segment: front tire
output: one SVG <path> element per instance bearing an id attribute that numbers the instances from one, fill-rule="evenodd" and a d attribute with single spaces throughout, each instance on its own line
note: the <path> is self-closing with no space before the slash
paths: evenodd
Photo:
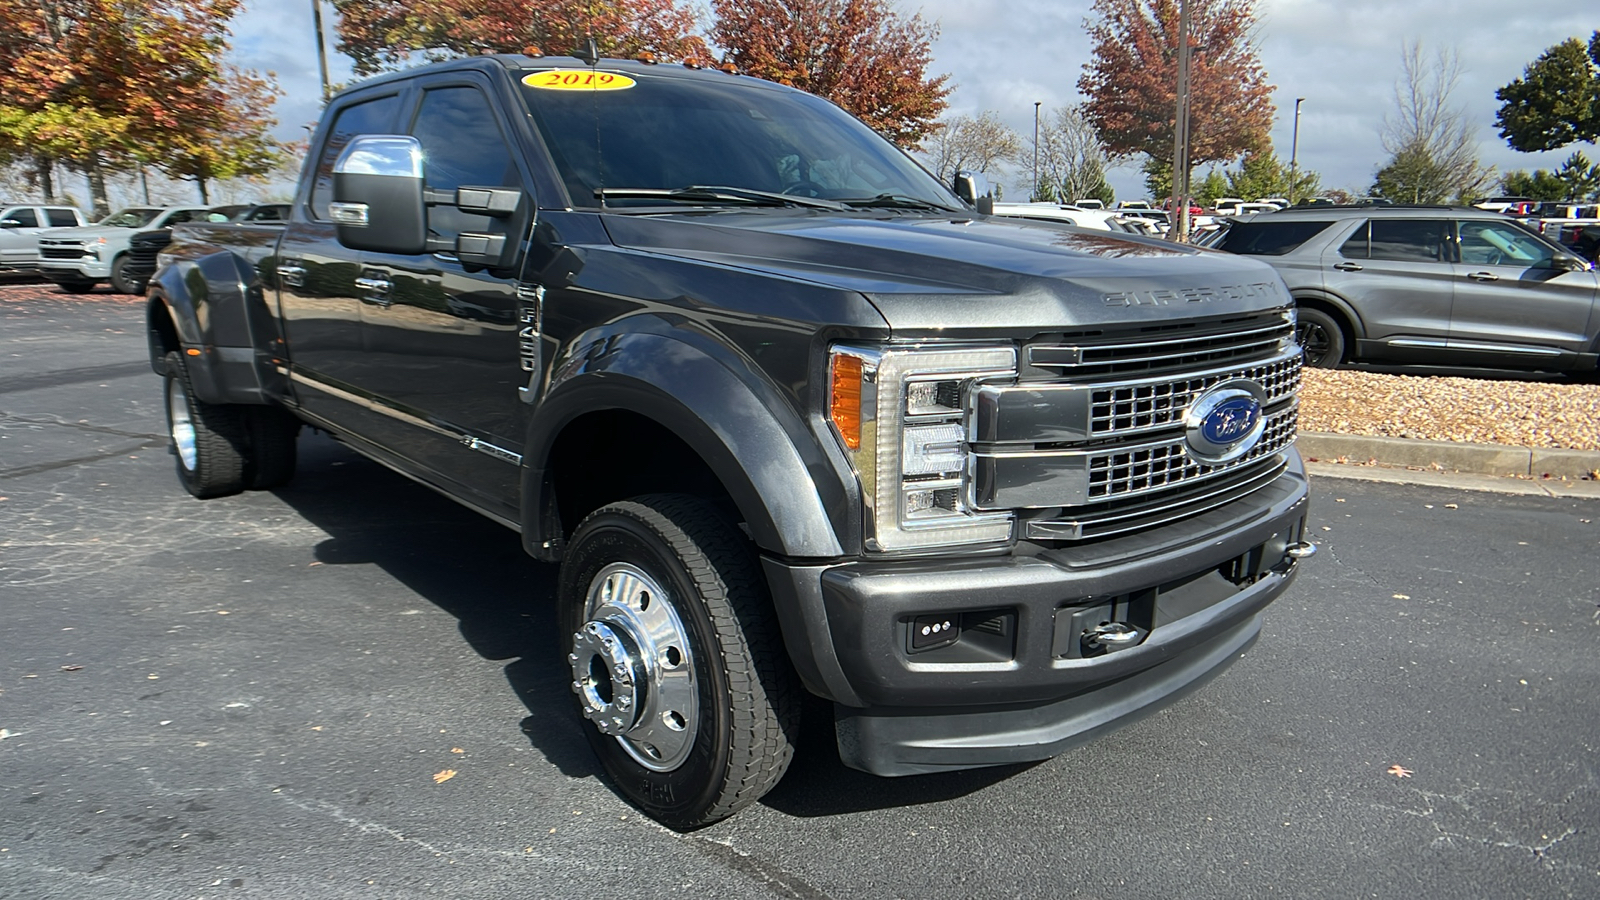
<path id="1" fill-rule="evenodd" d="M 116 258 L 113 262 L 110 275 L 110 285 L 114 292 L 125 294 L 139 294 L 143 292 L 143 285 L 135 278 L 129 275 L 126 270 L 130 262 L 129 256 L 124 255 Z"/>
<path id="2" fill-rule="evenodd" d="M 177 474 L 185 489 L 195 497 L 205 499 L 237 494 L 246 487 L 246 424 L 239 406 L 206 403 L 195 396 L 187 367 L 180 352 L 172 351 L 164 356 L 164 392 L 170 447 L 176 458 Z"/>
<path id="3" fill-rule="evenodd" d="M 92 292 L 96 286 L 96 282 L 92 281 L 84 281 L 71 280 L 56 282 L 57 286 L 68 293 L 75 294 L 84 294 Z"/>
<path id="4" fill-rule="evenodd" d="M 575 531 L 562 564 L 559 593 L 564 642 L 584 732 L 619 792 L 654 819 L 674 829 L 687 830 L 714 823 L 757 801 L 781 779 L 791 759 L 800 710 L 799 694 L 777 628 L 765 582 L 747 539 L 708 503 L 686 495 L 648 495 L 606 506 L 589 515 Z"/>
<path id="5" fill-rule="evenodd" d="M 1297 311 L 1296 339 L 1303 346 L 1305 365 L 1319 368 L 1337 368 L 1344 359 L 1346 344 L 1343 330 L 1337 321 L 1327 313 L 1312 308 L 1300 307 Z"/>

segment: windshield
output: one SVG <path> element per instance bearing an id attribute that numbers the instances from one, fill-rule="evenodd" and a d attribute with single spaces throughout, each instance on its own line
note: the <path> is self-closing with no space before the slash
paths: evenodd
<path id="1" fill-rule="evenodd" d="M 98 224 L 104 226 L 135 228 L 143 227 L 154 219 L 160 214 L 161 209 L 145 208 L 128 208 L 113 214 L 102 220 Z"/>
<path id="2" fill-rule="evenodd" d="M 561 73 L 542 69 L 523 78 L 522 94 L 563 178 L 575 207 L 599 207 L 596 191 L 604 190 L 606 208 L 717 203 L 750 204 L 760 198 L 731 196 L 733 191 L 760 192 L 884 207 L 962 209 L 962 203 L 902 152 L 834 105 L 807 94 L 732 75 L 721 81 L 640 73 L 624 77 L 598 72 L 632 84 L 622 89 L 568 90 L 541 88 L 540 81 L 556 83 Z M 687 188 L 720 188 L 733 190 L 697 190 L 677 196 L 642 196 L 645 191 L 674 192 Z"/>

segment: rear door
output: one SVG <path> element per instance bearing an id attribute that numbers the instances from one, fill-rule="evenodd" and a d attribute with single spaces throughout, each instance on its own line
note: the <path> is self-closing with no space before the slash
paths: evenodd
<path id="1" fill-rule="evenodd" d="M 1588 350 L 1590 321 L 1600 281 L 1593 271 L 1573 272 L 1554 266 L 1556 249 L 1508 221 L 1465 219 L 1458 221 L 1459 261 L 1453 265 L 1456 277 L 1449 341 L 1453 356 L 1474 364 L 1532 366 Z"/>
<path id="2" fill-rule="evenodd" d="M 1362 356 L 1378 356 L 1401 360 L 1436 358 L 1448 345 L 1456 275 L 1451 256 L 1452 221 L 1442 217 L 1393 218 L 1374 217 L 1354 231 L 1342 244 L 1325 252 L 1323 262 L 1326 289 L 1346 299 L 1362 320 L 1367 339 L 1361 347 Z"/>
<path id="3" fill-rule="evenodd" d="M 360 253 L 340 246 L 327 210 L 332 198 L 332 171 L 336 159 L 353 137 L 363 134 L 395 134 L 402 109 L 402 86 L 387 94 L 361 96 L 329 114 L 333 117 L 320 140 L 308 195 L 299 197 L 273 263 L 279 294 L 279 308 L 290 356 L 290 371 L 297 401 L 308 412 L 336 426 L 360 433 L 371 427 L 373 416 L 369 403 L 356 388 L 364 361 L 360 309 L 361 301 L 356 284 L 360 271 Z"/>

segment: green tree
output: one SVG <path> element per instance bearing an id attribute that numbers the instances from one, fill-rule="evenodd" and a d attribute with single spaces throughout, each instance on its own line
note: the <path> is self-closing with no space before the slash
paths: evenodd
<path id="1" fill-rule="evenodd" d="M 1502 177 L 1499 183 L 1501 190 L 1508 195 L 1543 201 L 1558 201 L 1567 199 L 1568 185 L 1548 170 L 1536 169 L 1531 172 L 1521 170 L 1508 173 Z"/>
<path id="2" fill-rule="evenodd" d="M 1267 197 L 1281 197 L 1294 201 L 1300 198 L 1315 195 L 1320 187 L 1320 179 L 1317 173 L 1302 169 L 1296 171 L 1292 178 L 1288 167 L 1279 160 L 1271 150 L 1265 152 L 1248 154 L 1242 159 L 1238 169 L 1227 172 L 1228 189 L 1233 196 L 1252 201 Z"/>
<path id="3" fill-rule="evenodd" d="M 1565 196 L 1559 199 L 1570 200 L 1585 200 L 1593 197 L 1600 188 L 1600 165 L 1592 163 L 1580 152 L 1574 152 L 1555 173 L 1555 177 L 1565 186 Z"/>
<path id="4" fill-rule="evenodd" d="M 1503 102 L 1496 119 L 1501 135 L 1516 151 L 1531 152 L 1553 150 L 1577 141 L 1594 142 L 1600 135 L 1600 31 L 1596 31 L 1587 46 L 1576 36 L 1550 47 L 1525 68 L 1524 76 L 1497 90 L 1496 97 Z"/>
<path id="5" fill-rule="evenodd" d="M 1207 171 L 1206 175 L 1193 190 L 1193 201 L 1204 207 L 1212 207 L 1218 198 L 1230 196 L 1230 187 L 1228 178 L 1222 172 L 1213 167 Z"/>

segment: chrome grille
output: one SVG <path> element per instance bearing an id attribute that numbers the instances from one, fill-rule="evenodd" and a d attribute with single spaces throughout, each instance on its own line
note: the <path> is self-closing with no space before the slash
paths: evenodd
<path id="1" fill-rule="evenodd" d="M 1200 463 L 1187 455 L 1184 437 L 1156 444 L 1146 444 L 1135 448 L 1117 449 L 1090 456 L 1088 464 L 1088 496 L 1092 500 L 1143 494 L 1169 486 L 1205 477 L 1214 473 L 1235 469 L 1261 458 L 1281 451 L 1294 440 L 1299 406 L 1294 404 L 1267 416 L 1263 434 L 1251 451 L 1239 459 L 1218 465 Z"/>
<path id="2" fill-rule="evenodd" d="M 1211 387 L 1226 380 L 1242 377 L 1255 381 L 1266 389 L 1269 407 L 1297 392 L 1301 381 L 1301 355 L 1296 355 L 1253 367 L 1187 378 L 1108 387 L 1091 391 L 1090 435 L 1101 436 L 1152 430 L 1179 423 L 1186 409 L 1193 400 Z"/>

